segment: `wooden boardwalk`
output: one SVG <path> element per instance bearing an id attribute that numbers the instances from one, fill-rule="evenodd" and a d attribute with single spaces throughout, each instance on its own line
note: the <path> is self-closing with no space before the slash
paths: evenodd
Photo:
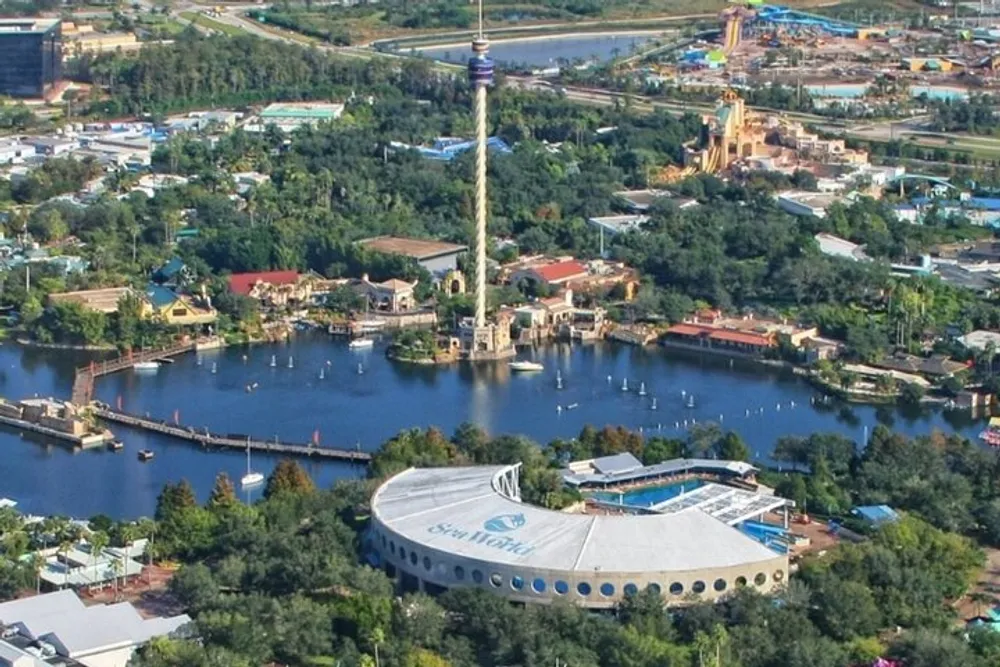
<path id="1" fill-rule="evenodd" d="M 246 450 L 249 436 L 236 434 L 220 435 L 211 433 L 207 430 L 199 431 L 192 428 L 141 417 L 95 405 L 93 409 L 94 414 L 102 419 L 130 427 L 149 431 L 195 443 L 207 448 L 226 448 L 238 450 Z M 319 446 L 306 443 L 286 443 L 278 441 L 267 441 L 250 438 L 249 443 L 251 451 L 278 454 L 288 456 L 300 456 L 367 464 L 372 458 L 368 452 Z"/>
<path id="2" fill-rule="evenodd" d="M 189 342 L 152 350 L 146 350 L 139 352 L 130 352 L 117 358 L 98 362 L 93 362 L 87 366 L 77 368 L 75 373 L 71 399 L 75 405 L 82 406 L 89 404 L 93 397 L 94 382 L 96 378 L 132 367 L 137 363 L 160 360 L 183 353 L 194 350 L 196 345 L 195 341 Z"/>

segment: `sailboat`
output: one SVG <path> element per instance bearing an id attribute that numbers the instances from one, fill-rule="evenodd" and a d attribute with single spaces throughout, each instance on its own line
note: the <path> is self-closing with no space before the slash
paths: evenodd
<path id="1" fill-rule="evenodd" d="M 217 363 L 215 362 L 213 362 L 211 369 L 211 374 L 216 374 L 217 372 Z"/>
<path id="2" fill-rule="evenodd" d="M 288 368 L 293 368 L 294 366 L 293 357 L 291 356 L 289 356 L 288 361 Z"/>
<path id="3" fill-rule="evenodd" d="M 357 371 L 358 375 L 362 375 L 364 372 L 363 364 L 359 363 L 357 369 Z"/>
<path id="4" fill-rule="evenodd" d="M 640 387 L 638 394 L 640 396 L 645 396 L 647 392 L 646 393 L 646 388 L 644 382 L 641 382 Z"/>
<path id="5" fill-rule="evenodd" d="M 270 362 L 270 367 L 275 368 L 276 366 L 276 356 L 272 355 Z"/>
<path id="6" fill-rule="evenodd" d="M 251 464 L 251 454 L 250 439 L 248 436 L 246 449 L 247 461 L 247 472 L 241 479 L 241 487 L 249 487 L 261 484 L 265 479 L 262 473 L 252 471 Z"/>
<path id="7" fill-rule="evenodd" d="M 325 369 L 321 367 L 320 371 L 319 372 L 319 379 L 321 380 L 325 379 Z"/>

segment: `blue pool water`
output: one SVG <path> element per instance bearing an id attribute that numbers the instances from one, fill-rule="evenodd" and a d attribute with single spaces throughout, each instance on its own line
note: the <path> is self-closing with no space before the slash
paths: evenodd
<path id="1" fill-rule="evenodd" d="M 620 504 L 636 507 L 649 507 L 664 502 L 682 494 L 693 490 L 703 485 L 703 480 L 688 480 L 681 482 L 673 482 L 668 484 L 631 490 L 623 493 L 615 492 L 600 492 L 592 494 L 593 499 L 605 502 Z"/>
<path id="2" fill-rule="evenodd" d="M 818 84 L 804 86 L 812 95 L 820 97 L 837 98 L 858 98 L 863 96 L 868 87 L 868 84 Z M 956 88 L 928 86 L 912 86 L 910 90 L 912 96 L 916 97 L 925 94 L 932 99 L 944 100 L 953 99 L 965 99 L 967 95 L 966 91 Z"/>

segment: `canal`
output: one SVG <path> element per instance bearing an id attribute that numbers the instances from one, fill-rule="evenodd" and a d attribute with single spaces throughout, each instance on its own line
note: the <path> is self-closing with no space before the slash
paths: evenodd
<path id="1" fill-rule="evenodd" d="M 833 430 L 859 440 L 880 421 L 906 434 L 926 433 L 935 428 L 975 437 L 982 425 L 964 416 L 929 410 L 907 412 L 892 408 L 811 404 L 816 391 L 793 374 L 749 363 L 613 344 L 555 345 L 539 350 L 533 357 L 545 365 L 544 373 L 512 375 L 506 366 L 419 367 L 390 362 L 384 356 L 384 345 L 359 353 L 321 334 L 306 334 L 284 344 L 234 348 L 180 357 L 154 373 L 124 372 L 97 380 L 96 398 L 131 412 L 170 420 L 176 414 L 184 425 L 306 443 L 317 433 L 321 444 L 371 450 L 404 428 L 436 426 L 449 434 L 463 421 L 474 421 L 493 433 L 523 434 L 541 443 L 575 436 L 585 424 L 619 424 L 651 434 L 683 437 L 684 423 L 714 421 L 741 434 L 758 459 L 765 461 L 777 437 Z M 93 451 L 72 453 L 65 446 L 8 430 L 0 430 L 0 446 L 4 450 L 1 495 L 18 500 L 24 512 L 131 517 L 151 514 L 163 483 L 187 478 L 204 499 L 217 473 L 224 470 L 236 481 L 245 471 L 246 459 L 240 452 L 205 452 L 190 444 L 119 427 L 114 428 L 127 447 L 124 452 Z M 74 368 L 86 360 L 83 354 L 26 349 L 10 344 L 0 346 L 0 394 L 14 399 L 36 394 L 68 397 Z M 364 476 L 364 469 L 354 465 L 303 461 L 318 484 L 325 487 L 337 479 Z M 262 455 L 253 457 L 253 469 L 268 474 L 278 459 Z M 156 457 L 146 464 L 136 460 L 137 450 L 151 448 Z M 556 370 L 562 377 L 562 389 L 557 389 Z"/>

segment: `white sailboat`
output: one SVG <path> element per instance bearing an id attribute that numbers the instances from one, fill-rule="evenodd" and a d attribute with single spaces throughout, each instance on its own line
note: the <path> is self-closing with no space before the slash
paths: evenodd
<path id="1" fill-rule="evenodd" d="M 258 485 L 264 482 L 264 475 L 261 473 L 252 471 L 251 464 L 251 456 L 250 439 L 248 436 L 246 449 L 247 461 L 247 472 L 241 479 L 241 487 L 249 487 Z"/>
<path id="2" fill-rule="evenodd" d="M 276 363 L 276 356 L 272 355 L 270 362 L 270 367 L 275 368 L 277 364 Z"/>

